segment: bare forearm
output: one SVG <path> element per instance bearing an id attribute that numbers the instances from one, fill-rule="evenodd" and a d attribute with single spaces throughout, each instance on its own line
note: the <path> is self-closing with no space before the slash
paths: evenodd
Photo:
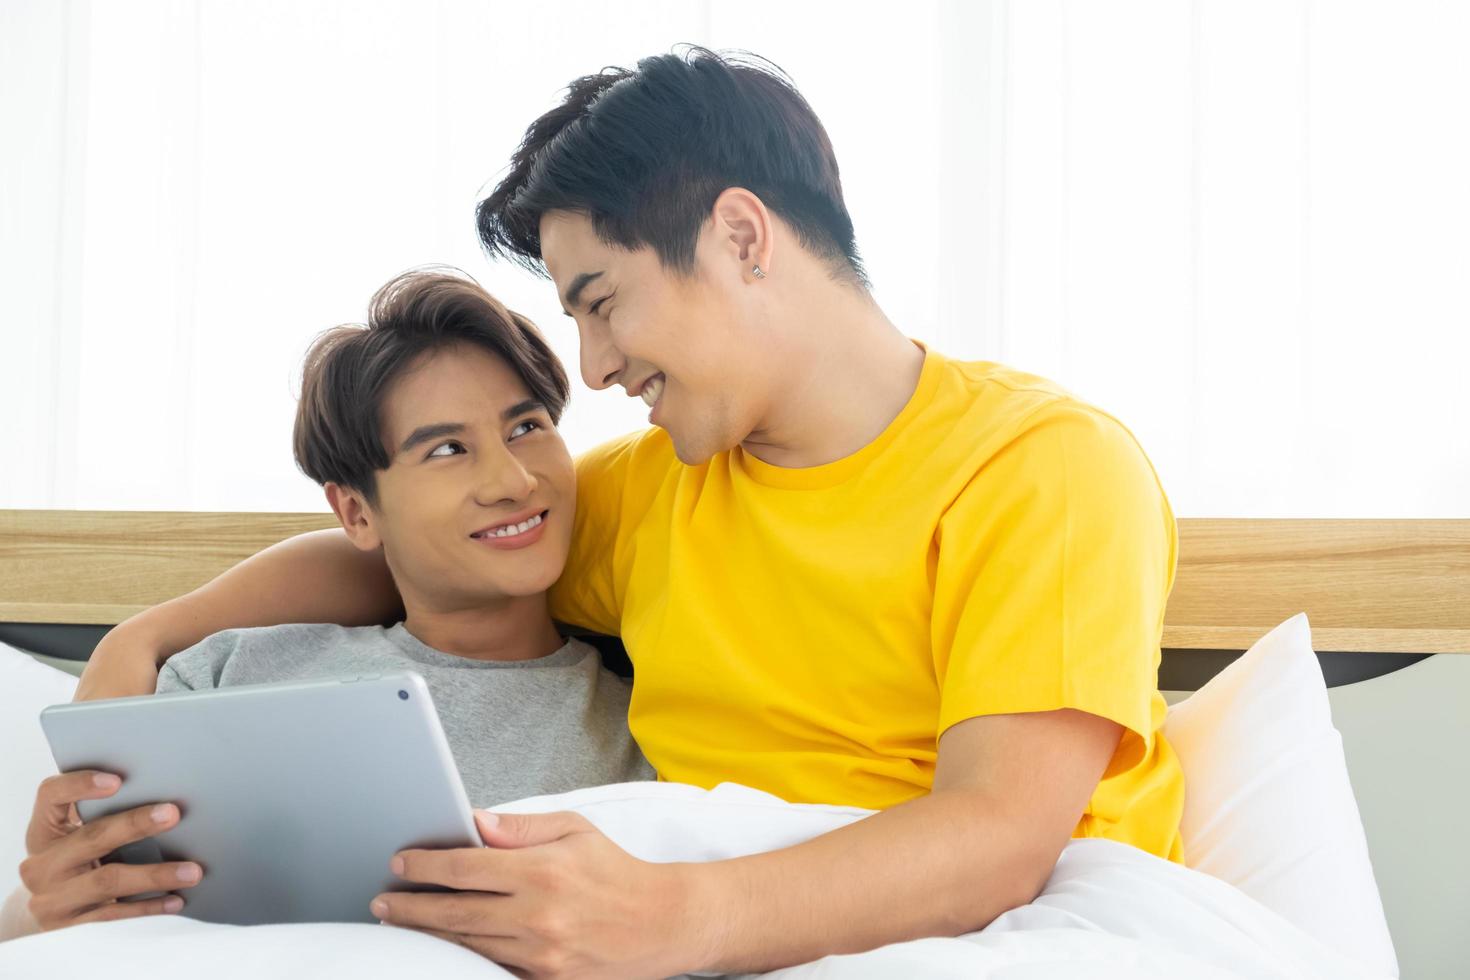
<path id="1" fill-rule="evenodd" d="M 84 700 L 153 693 L 158 666 L 173 655 L 224 629 L 302 622 L 330 622 L 350 626 L 389 622 L 401 615 L 401 603 L 381 553 L 358 551 L 339 529 L 301 534 L 254 555 L 192 592 L 137 614 L 107 634 L 94 652 L 77 688 L 77 700 Z"/>
<path id="2" fill-rule="evenodd" d="M 795 847 L 745 858 L 689 867 L 701 915 L 709 924 L 699 967 L 730 972 L 771 970 L 833 954 L 863 951 L 890 943 L 930 936 L 952 936 L 980 929 L 1002 912 L 1032 900 L 1044 884 L 1065 840 L 1050 840 L 972 790 L 933 793 Z"/>
<path id="3" fill-rule="evenodd" d="M 332 529 L 297 535 L 248 558 L 192 592 L 139 615 L 137 629 L 158 646 L 158 663 L 223 629 L 307 622 L 325 622 L 351 626 L 389 622 L 401 612 L 401 602 L 380 552 L 364 553 L 353 546 L 340 529 Z"/>

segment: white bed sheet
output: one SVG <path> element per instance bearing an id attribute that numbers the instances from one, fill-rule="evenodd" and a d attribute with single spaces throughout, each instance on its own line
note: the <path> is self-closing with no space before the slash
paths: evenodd
<path id="1" fill-rule="evenodd" d="M 1033 903 L 1007 913 L 980 932 L 956 939 L 932 939 L 896 944 L 864 954 L 829 958 L 772 974 L 784 978 L 881 978 L 900 976 L 989 978 L 1112 977 L 1318 977 L 1348 980 L 1371 975 L 1254 900 L 1222 881 L 1110 841 L 1080 840 L 1069 844 L 1044 892 Z M 0 975 L 10 980 L 98 975 L 145 980 L 207 976 L 214 980 L 435 976 L 436 980 L 509 976 L 506 972 L 455 945 L 403 930 L 377 926 L 333 924 L 238 927 L 204 924 L 178 916 L 82 926 L 0 944 Z M 605 787 L 528 800 L 503 809 L 525 812 L 568 809 L 582 813 L 633 855 L 649 860 L 711 860 L 783 847 L 862 818 L 868 813 L 850 808 L 792 805 L 748 788 L 727 785 L 708 791 L 681 785 L 644 783 Z"/>

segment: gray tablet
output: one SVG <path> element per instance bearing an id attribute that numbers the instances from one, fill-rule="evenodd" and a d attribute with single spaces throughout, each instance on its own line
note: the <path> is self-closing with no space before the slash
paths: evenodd
<path id="1" fill-rule="evenodd" d="M 135 863 L 194 860 L 206 871 L 201 883 L 184 891 L 184 915 L 211 922 L 245 924 L 321 921 L 374 922 L 368 903 L 381 891 L 412 887 L 388 872 L 390 857 L 400 849 L 480 846 L 471 809 L 426 685 L 418 673 L 404 672 L 345 680 L 258 685 L 51 706 L 41 713 L 41 723 L 60 771 L 95 768 L 121 775 L 124 784 L 114 797 L 78 804 L 83 821 L 153 802 L 177 802 L 182 818 L 172 830 L 120 850 L 114 857 Z"/>

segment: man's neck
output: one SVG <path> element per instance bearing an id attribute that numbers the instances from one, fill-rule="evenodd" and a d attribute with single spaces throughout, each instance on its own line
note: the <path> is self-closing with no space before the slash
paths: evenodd
<path id="1" fill-rule="evenodd" d="M 824 275 L 793 286 L 782 299 L 783 320 L 772 325 L 779 342 L 772 368 L 779 380 L 770 400 L 772 406 L 761 426 L 742 441 L 742 449 L 770 464 L 793 468 L 818 466 L 850 456 L 877 438 L 907 405 L 917 387 L 925 354 L 894 326 L 865 290 L 833 281 Z"/>
<path id="2" fill-rule="evenodd" d="M 444 653 L 476 660 L 495 661 L 521 661 L 534 659 L 551 654 L 564 644 L 549 614 L 545 595 L 505 598 L 460 608 L 452 607 L 437 608 L 435 604 L 411 596 L 406 588 L 404 598 L 406 613 L 404 625 L 408 632 L 427 646 Z"/>

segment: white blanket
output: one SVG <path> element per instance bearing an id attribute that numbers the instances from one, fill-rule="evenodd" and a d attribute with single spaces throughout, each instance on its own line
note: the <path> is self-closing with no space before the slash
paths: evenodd
<path id="1" fill-rule="evenodd" d="M 860 955 L 833 957 L 769 974 L 781 978 L 886 978 L 906 976 L 1038 980 L 1051 977 L 1321 977 L 1336 980 L 1369 976 L 1347 960 L 1226 883 L 1114 842 L 1081 839 L 1068 845 L 1043 893 L 1032 904 L 1007 912 L 983 931 L 954 939 L 931 939 L 896 944 Z M 169 916 L 82 926 L 0 944 L 0 976 L 10 980 L 92 976 L 121 980 L 305 978 L 428 977 L 438 980 L 510 976 L 507 972 L 455 945 L 409 931 L 370 925 L 326 924 L 235 927 Z M 785 847 L 862 818 L 869 812 L 850 808 L 792 805 L 745 787 L 726 785 L 710 791 L 672 784 L 638 783 L 526 800 L 500 809 L 527 813 L 564 809 L 579 811 L 633 855 L 651 861 L 713 860 Z"/>

